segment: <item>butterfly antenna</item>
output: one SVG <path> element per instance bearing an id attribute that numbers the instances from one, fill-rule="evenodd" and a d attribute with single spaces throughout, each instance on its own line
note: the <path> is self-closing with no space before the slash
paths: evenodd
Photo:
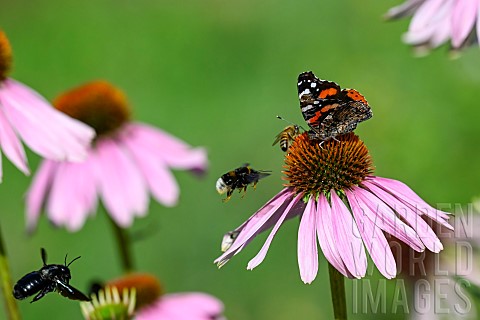
<path id="1" fill-rule="evenodd" d="M 292 122 L 278 115 L 275 117 L 286 122 L 292 125 L 300 128 L 304 131 L 307 131 L 301 126 L 297 126 L 299 125 L 295 124 Z"/>

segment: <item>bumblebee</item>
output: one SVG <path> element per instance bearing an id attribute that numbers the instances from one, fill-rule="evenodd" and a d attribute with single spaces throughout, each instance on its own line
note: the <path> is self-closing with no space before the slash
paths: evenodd
<path id="1" fill-rule="evenodd" d="M 219 194 L 227 193 L 227 198 L 223 199 L 223 202 L 227 202 L 231 197 L 235 189 L 239 189 L 239 193 L 243 190 L 245 195 L 248 185 L 253 184 L 254 190 L 259 180 L 270 175 L 269 171 L 258 171 L 251 168 L 248 163 L 242 166 L 226 173 L 219 178 L 216 183 L 216 189 Z"/>
<path id="2" fill-rule="evenodd" d="M 278 143 L 280 143 L 280 147 L 282 151 L 286 152 L 296 138 L 296 137 L 300 135 L 300 129 L 298 125 L 293 125 L 293 124 L 286 127 L 277 135 L 275 140 L 272 145 L 272 146 Z"/>

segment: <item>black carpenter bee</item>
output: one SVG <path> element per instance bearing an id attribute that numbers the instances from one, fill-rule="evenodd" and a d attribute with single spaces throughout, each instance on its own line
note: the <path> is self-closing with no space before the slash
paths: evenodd
<path id="1" fill-rule="evenodd" d="M 43 266 L 40 270 L 31 272 L 22 277 L 15 285 L 13 291 L 14 298 L 21 300 L 33 295 L 37 294 L 30 303 L 37 301 L 50 292 L 57 291 L 63 296 L 72 300 L 91 301 L 88 297 L 77 289 L 69 285 L 71 274 L 68 267 L 76 260 L 80 258 L 80 256 L 74 259 L 67 265 L 66 261 L 67 257 L 66 255 L 65 258 L 64 265 L 52 264 L 47 265 L 47 254 L 44 248 L 41 248 L 41 255 L 43 263 Z"/>
<path id="2" fill-rule="evenodd" d="M 230 199 L 235 189 L 239 189 L 239 192 L 244 191 L 245 194 L 249 184 L 253 184 L 254 190 L 259 180 L 270 175 L 269 171 L 258 171 L 251 168 L 248 163 L 243 165 L 243 166 L 235 169 L 223 175 L 217 180 L 216 185 L 216 189 L 219 194 L 227 193 L 227 197 L 222 201 L 226 202 Z"/>

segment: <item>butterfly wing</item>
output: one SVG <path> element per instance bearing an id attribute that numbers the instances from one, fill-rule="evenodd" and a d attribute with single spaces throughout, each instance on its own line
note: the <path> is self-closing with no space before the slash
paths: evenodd
<path id="1" fill-rule="evenodd" d="M 341 99 L 343 96 L 340 86 L 334 82 L 319 79 L 311 72 L 304 72 L 299 75 L 297 85 L 302 115 L 312 130 L 317 131 L 319 130 L 323 121 L 332 111 L 343 103 Z"/>
<path id="2" fill-rule="evenodd" d="M 353 131 L 357 127 L 358 123 L 367 120 L 372 117 L 371 109 L 368 104 L 358 101 L 348 102 L 341 105 L 331 112 L 324 120 L 321 125 L 321 129 L 320 131 L 322 135 L 320 138 L 325 139 L 348 133 Z"/>

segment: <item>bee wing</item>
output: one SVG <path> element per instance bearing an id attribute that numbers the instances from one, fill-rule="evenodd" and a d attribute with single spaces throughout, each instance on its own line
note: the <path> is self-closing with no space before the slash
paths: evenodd
<path id="1" fill-rule="evenodd" d="M 91 299 L 87 297 L 87 296 L 77 289 L 59 280 L 56 280 L 56 288 L 59 293 L 63 296 L 68 298 L 72 300 L 88 301 L 92 300 Z"/>
<path id="2" fill-rule="evenodd" d="M 281 131 L 276 137 L 272 145 L 273 146 L 278 143 L 281 139 L 284 131 Z"/>
<path id="3" fill-rule="evenodd" d="M 270 175 L 269 171 L 254 171 L 246 176 L 245 179 L 248 184 L 253 183 L 257 181 Z"/>

